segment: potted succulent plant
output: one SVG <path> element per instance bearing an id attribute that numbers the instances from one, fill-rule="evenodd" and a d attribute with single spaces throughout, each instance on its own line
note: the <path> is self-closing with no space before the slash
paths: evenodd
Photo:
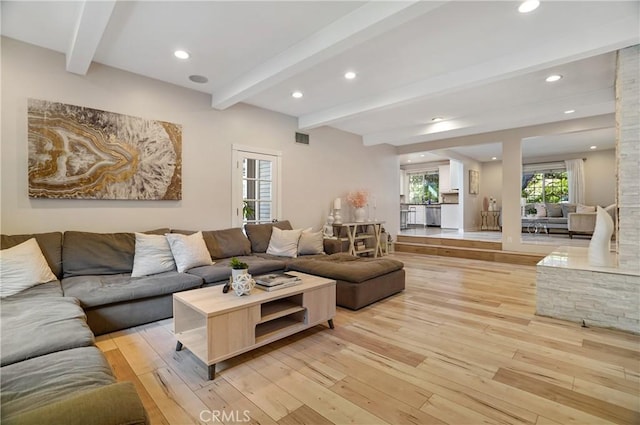
<path id="1" fill-rule="evenodd" d="M 531 218 L 536 216 L 537 210 L 534 206 L 529 205 L 531 206 L 527 206 L 525 210 L 527 217 Z"/>
<path id="2" fill-rule="evenodd" d="M 235 257 L 233 257 L 230 261 L 230 265 L 232 269 L 232 276 L 235 281 L 236 276 L 243 274 L 247 274 L 248 272 L 248 267 L 249 267 L 247 263 L 241 261 Z"/>

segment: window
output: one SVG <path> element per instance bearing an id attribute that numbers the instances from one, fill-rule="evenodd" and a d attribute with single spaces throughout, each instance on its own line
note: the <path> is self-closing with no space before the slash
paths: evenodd
<path id="1" fill-rule="evenodd" d="M 424 171 L 426 172 L 414 173 L 409 174 L 409 203 L 417 203 L 438 202 L 439 198 L 439 176 L 438 171 Z"/>
<path id="2" fill-rule="evenodd" d="M 526 199 L 526 203 L 555 203 L 568 201 L 568 180 L 566 168 L 561 162 L 557 164 L 543 164 L 525 165 L 523 174 L 522 185 L 522 197 Z"/>
<path id="3" fill-rule="evenodd" d="M 280 156 L 279 152 L 272 152 L 250 148 L 234 146 L 233 155 L 233 168 L 232 221 L 235 226 L 241 226 L 246 223 L 268 223 L 279 217 L 279 180 Z"/>

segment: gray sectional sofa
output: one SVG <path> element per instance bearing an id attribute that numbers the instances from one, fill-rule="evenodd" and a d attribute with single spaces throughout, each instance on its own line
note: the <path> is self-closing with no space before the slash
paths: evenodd
<path id="1" fill-rule="evenodd" d="M 249 264 L 249 273 L 255 275 L 278 271 L 295 270 L 337 279 L 337 305 L 357 309 L 403 290 L 405 283 L 403 263 L 389 259 L 365 259 L 335 252 L 335 241 L 325 240 L 325 254 L 290 258 L 276 257 L 266 253 L 273 226 L 286 230 L 292 228 L 288 220 L 271 224 L 247 225 L 244 232 L 239 228 L 209 231 L 203 231 L 203 239 L 215 264 L 192 268 L 183 273 L 173 271 L 141 277 L 131 277 L 135 252 L 135 233 L 96 233 L 71 231 L 31 235 L 1 236 L 1 248 L 5 249 L 35 237 L 51 269 L 59 280 L 39 285 L 1 300 L 1 383 L 2 423 L 57 423 L 138 424 L 147 423 L 145 411 L 132 383 L 117 383 L 106 360 L 94 343 L 93 336 L 172 317 L 172 293 L 210 285 L 219 285 L 228 281 L 231 272 L 229 258 L 236 257 Z M 147 233 L 166 234 L 170 229 L 158 229 Z M 175 233 L 191 234 L 195 231 L 171 230 Z"/>

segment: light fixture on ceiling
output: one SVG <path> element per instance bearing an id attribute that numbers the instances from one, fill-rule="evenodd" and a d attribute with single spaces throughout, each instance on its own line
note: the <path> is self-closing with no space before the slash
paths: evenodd
<path id="1" fill-rule="evenodd" d="M 292 97 L 298 99 L 303 97 L 303 93 L 300 91 L 293 91 L 291 95 Z"/>
<path id="2" fill-rule="evenodd" d="M 572 109 L 564 111 L 565 114 L 571 114 L 575 112 L 575 110 Z"/>
<path id="3" fill-rule="evenodd" d="M 345 79 L 351 80 L 356 78 L 356 73 L 352 71 L 349 71 L 345 73 L 344 76 Z"/>
<path id="4" fill-rule="evenodd" d="M 420 157 L 424 157 L 425 155 L 424 154 L 420 154 Z"/>
<path id="5" fill-rule="evenodd" d="M 554 82 L 558 81 L 563 78 L 563 76 L 558 74 L 548 76 L 545 80 L 547 82 Z"/>
<path id="6" fill-rule="evenodd" d="M 187 78 L 189 78 L 189 80 L 196 83 L 203 84 L 208 82 L 208 78 L 204 76 L 200 75 L 191 75 Z"/>
<path id="7" fill-rule="evenodd" d="M 178 50 L 174 51 L 174 56 L 179 59 L 185 60 L 189 58 L 190 56 L 190 55 L 187 51 L 183 50 Z"/>
<path id="8" fill-rule="evenodd" d="M 593 150 L 597 149 L 597 146 L 593 145 L 589 147 L 591 148 L 589 149 Z"/>
<path id="9" fill-rule="evenodd" d="M 531 12 L 539 7 L 540 3 L 539 0 L 526 0 L 518 7 L 518 11 L 521 13 L 527 13 Z"/>
<path id="10" fill-rule="evenodd" d="M 436 117 L 432 118 L 432 121 L 435 122 L 439 122 L 443 120 L 443 118 L 441 117 Z"/>
<path id="11" fill-rule="evenodd" d="M 406 161 L 409 163 L 412 161 L 409 159 Z"/>
<path id="12" fill-rule="evenodd" d="M 493 160 L 497 160 L 497 157 L 493 156 L 495 157 L 490 158 Z"/>

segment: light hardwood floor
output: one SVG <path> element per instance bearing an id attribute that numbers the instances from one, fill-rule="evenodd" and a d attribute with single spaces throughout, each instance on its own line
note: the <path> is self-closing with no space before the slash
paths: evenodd
<path id="1" fill-rule="evenodd" d="M 338 308 L 334 331 L 322 325 L 219 364 L 215 381 L 206 381 L 206 368 L 187 350 L 176 352 L 171 319 L 99 337 L 98 342 L 119 379 L 135 382 L 153 424 L 240 423 L 281 424 L 400 424 L 404 423 L 425 424 L 640 424 L 640 336 L 596 328 L 582 328 L 577 324 L 535 316 L 535 267 L 441 257 L 395 254 L 406 265 L 407 287 L 404 292 L 356 312 Z"/>

